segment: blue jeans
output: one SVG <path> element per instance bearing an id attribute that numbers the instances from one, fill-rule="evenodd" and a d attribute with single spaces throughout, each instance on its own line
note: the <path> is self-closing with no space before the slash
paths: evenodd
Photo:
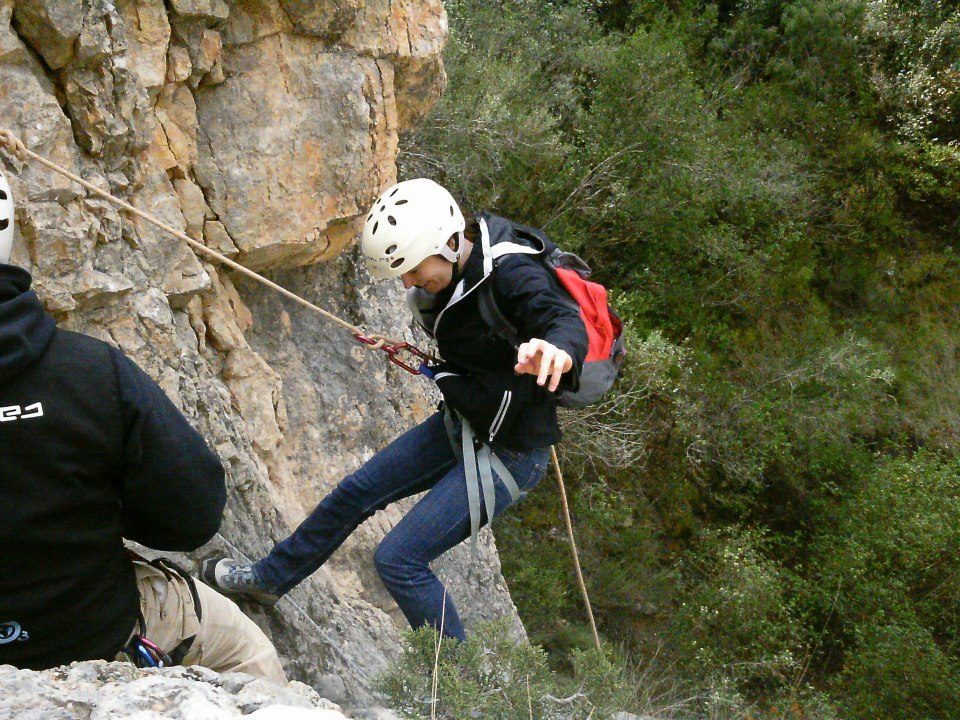
<path id="1" fill-rule="evenodd" d="M 470 536 L 470 519 L 463 461 L 458 461 L 449 442 L 442 413 L 437 413 L 387 446 L 354 473 L 345 477 L 289 537 L 277 544 L 268 556 L 254 566 L 261 581 L 273 592 L 280 596 L 317 570 L 361 523 L 392 502 L 425 491 L 429 491 L 382 540 L 374 556 L 378 574 L 413 628 L 430 625 L 449 637 L 465 640 L 464 628 L 451 598 L 445 595 L 444 586 L 429 567 L 429 563 Z M 524 496 L 543 477 L 549 456 L 549 448 L 519 451 L 503 448 L 493 448 L 514 477 Z M 495 518 L 511 504 L 510 492 L 497 477 Z M 486 512 L 482 508 L 481 523 L 487 524 Z"/>

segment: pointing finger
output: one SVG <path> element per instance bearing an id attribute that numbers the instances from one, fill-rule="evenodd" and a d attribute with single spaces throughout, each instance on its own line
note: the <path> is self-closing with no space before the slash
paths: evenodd
<path id="1" fill-rule="evenodd" d="M 565 360 L 562 353 L 558 353 L 555 359 L 549 390 L 552 392 L 556 390 L 559 385 L 564 370 Z"/>
<path id="2" fill-rule="evenodd" d="M 546 382 L 549 373 L 550 373 L 552 364 L 556 354 L 556 350 L 551 346 L 549 346 L 543 350 L 540 361 L 539 372 L 537 381 L 538 385 L 543 386 Z"/>

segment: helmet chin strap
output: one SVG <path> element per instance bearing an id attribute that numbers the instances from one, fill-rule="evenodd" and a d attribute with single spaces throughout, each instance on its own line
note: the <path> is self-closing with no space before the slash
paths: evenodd
<path id="1" fill-rule="evenodd" d="M 464 234 L 461 230 L 456 233 L 457 237 L 457 245 L 456 249 L 449 248 L 449 244 L 445 243 L 440 247 L 438 253 L 440 256 L 456 265 L 461 255 L 464 241 Z"/>

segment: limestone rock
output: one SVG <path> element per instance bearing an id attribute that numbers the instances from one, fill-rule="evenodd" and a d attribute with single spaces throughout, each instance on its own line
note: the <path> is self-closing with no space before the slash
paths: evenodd
<path id="1" fill-rule="evenodd" d="M 258 269 L 311 262 L 332 256 L 338 249 L 322 236 L 334 222 L 362 215 L 366 199 L 395 179 L 396 127 L 391 88 L 392 76 L 373 60 L 324 52 L 318 40 L 276 34 L 254 44 L 228 48 L 223 57 L 228 79 L 219 86 L 196 91 L 201 154 L 195 172 L 212 208 L 242 254 L 243 264 Z"/>
<path id="2" fill-rule="evenodd" d="M 307 35 L 312 35 L 330 40 L 334 40 L 357 22 L 360 13 L 365 6 L 365 0 L 280 0 L 283 8 L 298 32 Z"/>
<path id="3" fill-rule="evenodd" d="M 204 243 L 212 249 L 232 259 L 239 254 L 239 250 L 233 242 L 222 223 L 215 221 L 207 221 L 204 223 L 203 234 Z"/>
<path id="4" fill-rule="evenodd" d="M 19 0 L 16 4 L 15 19 L 21 34 L 41 55 L 49 67 L 55 70 L 64 66 L 73 58 L 77 39 L 82 29 L 84 18 L 82 12 L 78 11 L 77 3 L 70 0 Z"/>
<path id="5" fill-rule="evenodd" d="M 345 717 L 337 706 L 302 684 L 292 682 L 286 689 L 242 674 L 219 675 L 199 667 L 188 668 L 138 669 L 131 664 L 92 661 L 43 672 L 33 672 L 0 665 L 0 716 L 25 720 L 75 720 L 89 717 L 123 719 L 167 718 L 171 720 L 233 720 L 242 716 L 267 720 L 274 718 L 310 720 L 336 720 Z"/>
<path id="6" fill-rule="evenodd" d="M 193 238 L 198 239 L 202 237 L 204 225 L 209 211 L 202 192 L 196 184 L 185 178 L 177 178 L 172 181 L 180 201 L 181 211 L 184 217 L 186 234 Z"/>
<path id="7" fill-rule="evenodd" d="M 133 68 L 135 57 L 128 52 L 129 28 L 111 3 L 93 2 L 85 6 L 83 23 L 75 45 L 75 56 L 59 71 L 67 106 L 76 135 L 87 153 L 107 160 L 111 169 L 122 169 L 129 164 L 132 155 L 147 147 L 153 131 L 147 92 Z"/>
<path id="8" fill-rule="evenodd" d="M 228 19 L 222 26 L 222 38 L 226 46 L 233 46 L 253 43 L 263 38 L 281 33 L 294 33 L 294 27 L 290 16 L 278 0 L 248 0 L 233 8 Z"/>
<path id="9" fill-rule="evenodd" d="M 357 22 L 340 40 L 343 44 L 356 48 L 359 52 L 390 60 L 394 69 L 396 103 L 400 128 L 407 128 L 420 121 L 439 98 L 446 84 L 441 55 L 448 28 L 448 19 L 441 0 L 366 0 Z M 385 33 L 381 29 L 384 23 L 386 27 Z"/>
<path id="10" fill-rule="evenodd" d="M 193 70 L 189 53 L 185 48 L 178 46 L 171 46 L 168 52 L 166 81 L 172 83 L 179 83 L 189 78 Z"/>
<path id="11" fill-rule="evenodd" d="M 175 175 L 186 176 L 198 159 L 197 135 L 198 128 L 197 111 L 194 97 L 187 87 L 181 84 L 172 83 L 164 86 L 161 90 L 154 109 L 154 114 L 157 121 L 159 146 L 160 151 L 168 150 L 173 162 L 163 163 L 166 170 L 178 169 Z"/>
<path id="12" fill-rule="evenodd" d="M 170 0 L 170 4 L 175 13 L 180 16 L 203 18 L 208 18 L 214 20 L 224 20 L 229 16 L 230 10 L 230 4 L 225 0 Z"/>
<path id="13" fill-rule="evenodd" d="M 140 0 L 119 5 L 120 15 L 129 31 L 127 37 L 128 48 L 131 59 L 131 69 L 137 76 L 141 85 L 148 89 L 159 87 L 165 82 L 167 71 L 167 47 L 170 39 L 171 29 L 163 0 Z"/>

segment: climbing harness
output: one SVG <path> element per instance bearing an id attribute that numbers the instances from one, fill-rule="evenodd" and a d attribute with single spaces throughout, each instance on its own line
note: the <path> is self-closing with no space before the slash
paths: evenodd
<path id="1" fill-rule="evenodd" d="M 457 458 L 464 463 L 469 510 L 471 521 L 471 560 L 476 558 L 481 509 L 480 498 L 482 492 L 489 525 L 494 517 L 495 509 L 495 490 L 492 473 L 501 479 L 510 494 L 512 503 L 517 501 L 522 494 L 518 485 L 509 470 L 488 445 L 480 443 L 468 421 L 445 405 L 444 416 L 445 427 Z M 561 504 L 577 580 L 588 618 L 595 645 L 598 650 L 602 648 L 580 561 L 562 472 L 555 446 L 551 448 L 552 462 L 560 492 Z"/>
<path id="2" fill-rule="evenodd" d="M 365 335 L 359 327 L 312 303 L 212 249 L 147 213 L 97 187 L 53 162 L 31 151 L 9 130 L 0 128 L 0 145 L 19 158 L 29 158 L 81 185 L 87 190 L 180 239 L 199 252 L 276 291 L 291 300 L 316 312 L 328 320 L 351 332 L 367 348 L 385 351 L 390 361 L 415 375 L 421 374 L 420 370 L 398 361 L 398 354 L 401 350 L 413 352 L 419 357 L 431 359 L 429 355 L 407 343 L 403 343 L 378 334 Z"/>
<path id="3" fill-rule="evenodd" d="M 496 494 L 493 474 L 500 478 L 510 494 L 512 503 L 517 501 L 523 494 L 509 470 L 488 444 L 479 442 L 475 433 L 468 420 L 445 404 L 444 409 L 444 423 L 451 445 L 458 460 L 463 462 L 466 482 L 469 512 L 471 523 L 471 558 L 476 559 L 481 518 L 481 493 L 488 523 L 492 523 L 495 514 Z"/>
<path id="4" fill-rule="evenodd" d="M 389 362 L 415 375 L 430 375 L 429 365 L 435 358 L 412 345 L 377 334 L 367 335 L 357 326 L 316 305 L 193 239 L 184 233 L 86 181 L 62 167 L 30 150 L 10 130 L 0 128 L 0 146 L 20 159 L 29 158 L 75 182 L 96 195 L 165 231 L 188 244 L 192 248 L 290 299 L 349 331 L 364 347 L 385 352 Z M 492 519 L 494 514 L 493 483 L 490 468 L 497 472 L 514 498 L 519 497 L 519 489 L 505 466 L 485 445 L 475 452 L 474 439 L 461 436 L 461 449 L 468 478 L 468 490 L 474 497 L 471 506 L 471 521 L 474 549 L 476 545 L 476 532 L 479 528 L 480 508 L 480 494 L 483 493 L 488 517 Z M 561 498 L 578 581 L 597 648 L 601 647 L 589 597 L 582 574 L 568 506 L 563 478 L 555 448 L 551 448 L 554 466 L 561 491 Z M 423 363 L 417 368 L 401 359 L 403 353 L 422 359 Z M 313 622 L 302 608 L 297 606 L 301 613 Z M 469 476 L 475 477 L 471 491 Z M 506 477 L 510 478 L 513 488 L 505 481 Z M 467 462 L 470 457 L 476 457 L 476 462 Z M 486 464 L 487 470 L 482 469 L 481 462 Z M 472 434 L 472 430 L 460 431 Z"/>
<path id="5" fill-rule="evenodd" d="M 196 635 L 185 638 L 168 653 L 146 636 L 148 630 L 143 613 L 138 609 L 136 632 L 132 634 L 121 652 L 127 656 L 136 667 L 168 667 L 181 665 L 193 646 Z M 195 579 L 176 563 L 166 558 L 158 558 L 151 560 L 127 547 L 125 551 L 129 560 L 156 568 L 170 581 L 177 577 L 183 580 L 189 589 L 198 621 L 202 620 L 203 610 Z"/>
<path id="6" fill-rule="evenodd" d="M 157 668 L 170 667 L 176 664 L 170 656 L 158 646 L 143 635 L 134 634 L 122 651 L 137 668 Z"/>

